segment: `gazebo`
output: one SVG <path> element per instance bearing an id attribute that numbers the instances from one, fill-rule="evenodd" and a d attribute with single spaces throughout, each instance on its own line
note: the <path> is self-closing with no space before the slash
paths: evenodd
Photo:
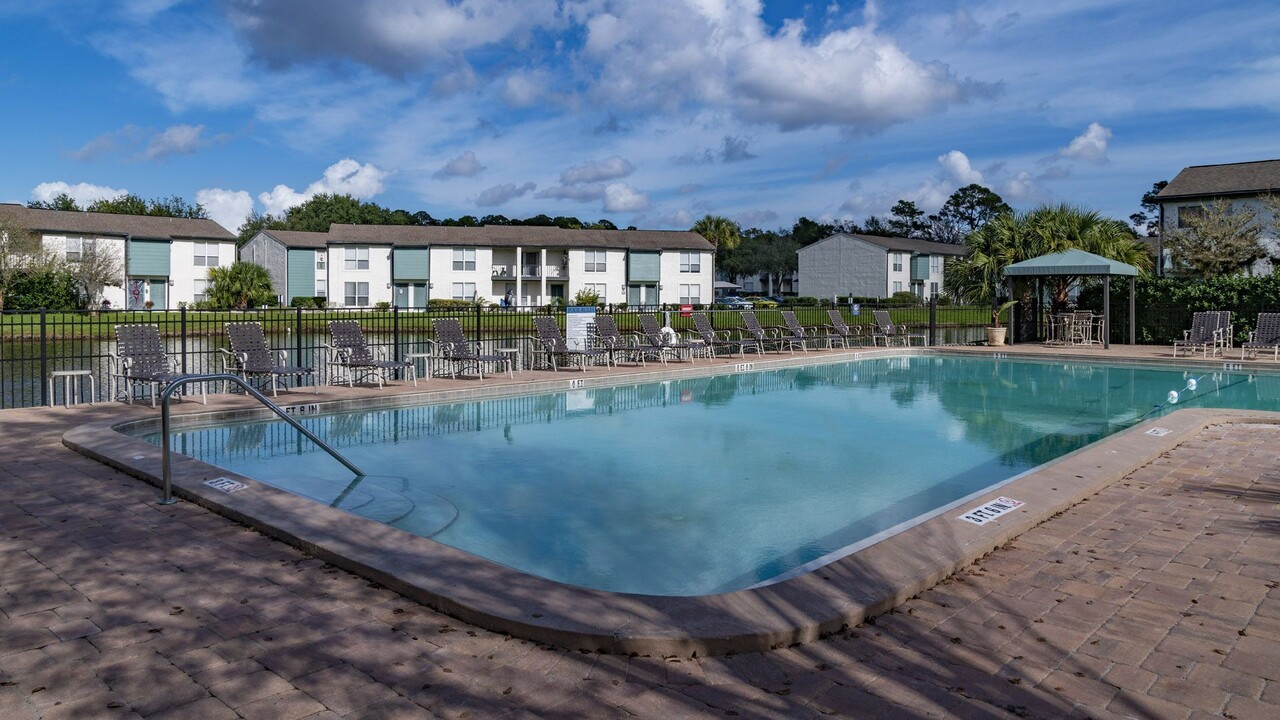
<path id="1" fill-rule="evenodd" d="M 1103 337 L 1104 349 L 1109 349 L 1109 337 L 1111 325 L 1110 312 L 1110 280 L 1112 276 L 1129 277 L 1129 345 L 1135 344 L 1136 334 L 1135 305 L 1135 279 L 1139 272 L 1134 266 L 1078 249 L 1071 249 L 1063 252 L 1048 254 L 1009 265 L 1004 268 L 1003 274 L 1008 277 L 1087 276 L 1101 276 L 1104 282 L 1103 299 Z"/>

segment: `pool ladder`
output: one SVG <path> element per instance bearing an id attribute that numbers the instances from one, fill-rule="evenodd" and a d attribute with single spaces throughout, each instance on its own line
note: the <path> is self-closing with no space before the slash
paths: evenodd
<path id="1" fill-rule="evenodd" d="M 266 407 L 358 476 L 364 476 L 365 473 L 313 433 L 308 430 L 263 394 L 238 375 L 224 373 L 187 375 L 177 378 L 166 386 L 161 395 L 162 467 L 162 497 L 158 504 L 167 505 L 177 502 L 172 496 L 170 445 L 171 424 L 169 403 L 172 395 L 189 383 L 198 382 L 223 381 L 233 383 L 258 400 Z"/>

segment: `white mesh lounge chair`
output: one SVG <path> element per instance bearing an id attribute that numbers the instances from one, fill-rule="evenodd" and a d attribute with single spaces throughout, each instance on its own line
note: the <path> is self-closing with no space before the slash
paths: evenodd
<path id="1" fill-rule="evenodd" d="M 657 359 L 665 365 L 667 352 L 663 346 L 653 344 L 646 339 L 641 340 L 634 336 L 629 338 L 621 333 L 614 318 L 609 315 L 597 315 L 594 320 L 596 336 L 595 340 L 596 348 L 610 351 L 613 355 L 613 364 L 617 366 L 618 356 L 628 358 L 642 366 L 646 357 Z"/>
<path id="2" fill-rule="evenodd" d="M 385 382 L 393 378 L 396 371 L 404 371 L 416 388 L 417 384 L 416 368 L 412 362 L 384 358 L 367 344 L 359 320 L 330 320 L 329 325 L 331 343 L 325 345 L 328 356 L 329 383 L 346 383 L 351 388 L 355 383 L 371 379 L 381 388 Z"/>
<path id="3" fill-rule="evenodd" d="M 790 310 L 781 310 L 780 314 L 784 322 L 785 329 L 789 332 L 792 337 L 809 342 L 824 341 L 828 348 L 832 348 L 837 341 L 843 347 L 848 347 L 844 336 L 835 332 L 825 325 L 819 326 L 805 326 L 800 323 L 794 311 Z"/>
<path id="4" fill-rule="evenodd" d="M 860 325 L 849 326 L 845 320 L 840 310 L 832 308 L 827 310 L 830 321 L 829 328 L 832 334 L 841 338 L 846 348 L 853 344 L 862 345 L 865 341 L 861 331 L 862 329 Z"/>
<path id="5" fill-rule="evenodd" d="M 924 346 L 928 344 L 927 336 L 919 333 L 910 333 L 906 324 L 893 324 L 889 311 L 885 310 L 874 310 L 873 314 L 875 325 L 872 337 L 872 345 L 878 344 L 878 339 L 882 338 L 886 347 L 899 341 L 905 346 L 910 346 L 912 338 L 919 338 Z"/>
<path id="6" fill-rule="evenodd" d="M 640 314 L 639 319 L 643 335 L 650 346 L 660 347 L 664 351 L 664 355 L 676 360 L 681 360 L 683 355 L 687 355 L 691 360 L 698 355 L 705 355 L 710 358 L 711 347 L 701 342 L 687 342 L 676 336 L 670 336 L 663 331 L 655 315 L 651 314 Z"/>
<path id="7" fill-rule="evenodd" d="M 768 328 L 763 327 L 753 311 L 741 311 L 744 326 L 748 334 L 755 339 L 762 349 L 768 344 L 773 346 L 774 351 L 780 352 L 785 346 L 793 355 L 797 346 L 807 353 L 807 341 L 803 334 L 798 338 L 784 328 L 772 326 Z"/>
<path id="8" fill-rule="evenodd" d="M 763 347 L 756 338 L 743 338 L 740 332 L 735 335 L 734 331 L 727 330 L 719 331 L 715 330 L 705 313 L 697 312 L 692 314 L 695 326 L 695 331 L 709 350 L 713 357 L 716 349 L 726 349 L 743 357 L 748 349 L 763 353 Z"/>
<path id="9" fill-rule="evenodd" d="M 1249 340 L 1241 344 L 1241 359 L 1245 359 L 1246 353 L 1255 358 L 1261 350 L 1271 350 L 1273 354 L 1273 360 L 1280 360 L 1280 313 L 1259 313 L 1254 331 L 1250 333 Z"/>
<path id="10" fill-rule="evenodd" d="M 131 404 L 137 389 L 146 388 L 153 408 L 162 387 L 185 376 L 178 372 L 175 360 L 168 355 L 157 325 L 142 325 L 117 325 L 115 329 L 117 340 L 117 348 L 111 359 L 112 377 L 115 387 L 114 395 L 122 394 L 126 402 Z M 205 384 L 199 383 L 202 402 L 207 403 Z"/>
<path id="11" fill-rule="evenodd" d="M 511 356 L 498 354 L 481 354 L 479 343 L 467 340 L 459 320 L 455 318 L 438 318 L 432 320 L 437 348 L 435 359 L 449 365 L 451 377 L 456 379 L 459 371 L 470 367 L 474 368 L 480 379 L 484 380 L 483 369 L 486 364 L 495 366 L 500 369 L 505 366 L 509 376 L 513 378 L 513 365 Z"/>
<path id="12" fill-rule="evenodd" d="M 311 378 L 313 391 L 318 393 L 318 386 L 314 380 L 314 369 L 287 365 L 287 354 L 284 350 L 274 351 L 269 346 L 261 324 L 257 322 L 225 323 L 230 350 L 220 349 L 224 356 L 224 365 L 228 371 L 238 373 L 247 381 L 253 378 L 267 378 L 273 396 L 277 396 L 279 387 L 283 386 L 286 379 L 292 377 L 300 384 L 303 378 Z"/>

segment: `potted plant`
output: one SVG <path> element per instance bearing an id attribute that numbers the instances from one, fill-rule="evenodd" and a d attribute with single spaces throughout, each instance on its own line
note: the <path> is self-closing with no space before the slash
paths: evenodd
<path id="1" fill-rule="evenodd" d="M 1017 300 L 1010 300 L 993 309 L 992 314 L 992 325 L 986 328 L 987 338 L 988 345 L 1002 345 L 1006 344 L 1006 336 L 1007 328 L 1002 325 L 1002 315 L 1012 307 L 1017 304 Z"/>

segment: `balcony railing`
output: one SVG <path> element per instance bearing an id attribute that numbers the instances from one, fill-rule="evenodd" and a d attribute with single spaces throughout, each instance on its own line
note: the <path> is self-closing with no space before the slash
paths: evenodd
<path id="1" fill-rule="evenodd" d="M 563 279 L 568 277 L 568 269 L 560 266 L 541 266 L 534 264 L 520 266 L 521 273 L 520 277 L 524 279 L 539 279 L 545 277 L 551 279 Z M 492 278 L 497 279 L 509 278 L 515 279 L 515 267 L 510 265 L 493 265 L 492 270 Z"/>

